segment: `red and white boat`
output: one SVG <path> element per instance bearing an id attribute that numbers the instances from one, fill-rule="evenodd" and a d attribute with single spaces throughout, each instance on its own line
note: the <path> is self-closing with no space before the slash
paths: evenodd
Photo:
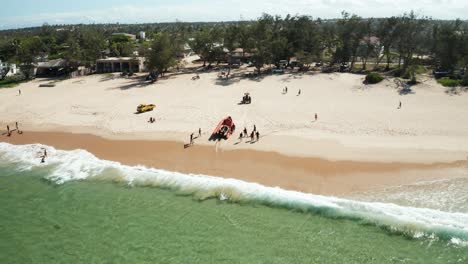
<path id="1" fill-rule="evenodd" d="M 219 123 L 213 132 L 210 138 L 210 140 L 223 139 L 228 139 L 230 135 L 234 133 L 235 129 L 235 125 L 231 117 L 229 116 L 219 122 Z"/>

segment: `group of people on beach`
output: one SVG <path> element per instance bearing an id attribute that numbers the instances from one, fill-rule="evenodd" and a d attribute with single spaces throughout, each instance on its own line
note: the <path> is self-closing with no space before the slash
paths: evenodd
<path id="1" fill-rule="evenodd" d="M 288 92 L 288 87 L 286 86 L 283 90 L 283 94 L 287 94 Z M 301 89 L 299 89 L 297 95 L 298 96 L 302 95 L 301 94 Z"/>
<path id="2" fill-rule="evenodd" d="M 6 136 L 10 137 L 13 131 L 16 131 L 19 135 L 23 134 L 23 131 L 19 129 L 19 125 L 18 122 L 15 122 L 15 128 L 14 130 L 10 130 L 10 126 L 8 125 L 6 126 L 7 132 Z M 40 160 L 41 163 L 45 163 L 45 160 L 47 156 L 47 150 L 44 148 L 42 148 L 41 155 L 39 156 Z"/>
<path id="3" fill-rule="evenodd" d="M 195 140 L 194 133 L 191 133 L 190 138 L 190 140 L 189 145 L 193 145 L 194 143 L 194 138 Z M 197 138 L 201 137 L 202 131 L 200 127 L 198 131 L 198 136 L 195 138 Z"/>
<path id="4" fill-rule="evenodd" d="M 7 136 L 10 137 L 12 132 L 15 131 L 19 134 L 20 134 L 24 133 L 20 130 L 19 129 L 18 122 L 15 122 L 15 130 L 10 130 L 10 129 L 9 125 L 6 126 L 7 130 Z"/>
<path id="5" fill-rule="evenodd" d="M 283 94 L 287 94 L 288 92 L 288 87 L 286 86 L 283 90 Z M 318 115 L 319 114 L 315 113 L 315 123 L 318 119 Z M 297 96 L 300 96 L 301 94 L 301 89 L 299 89 L 298 92 Z M 400 103 L 400 108 L 401 106 L 401 101 Z"/>
<path id="6" fill-rule="evenodd" d="M 45 163 L 45 159 L 47 156 L 47 152 L 46 148 L 43 148 L 43 153 L 41 157 L 41 163 Z"/>
<path id="7" fill-rule="evenodd" d="M 255 124 L 252 131 L 250 134 L 250 142 L 252 143 L 258 141 L 259 141 L 260 135 L 259 131 L 257 129 Z M 244 137 L 249 137 L 249 134 L 246 127 L 245 126 L 243 132 L 242 130 L 239 136 L 239 139 L 241 142 Z"/>

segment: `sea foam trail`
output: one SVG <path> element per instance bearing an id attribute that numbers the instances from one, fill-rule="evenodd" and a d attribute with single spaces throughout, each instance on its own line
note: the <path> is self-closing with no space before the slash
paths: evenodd
<path id="1" fill-rule="evenodd" d="M 169 189 L 186 194 L 190 194 L 199 199 L 217 198 L 234 202 L 250 202 L 314 213 L 328 217 L 354 220 L 367 224 L 371 224 L 382 228 L 390 232 L 416 238 L 427 238 L 446 241 L 461 246 L 468 246 L 468 214 L 460 213 L 451 213 L 432 209 L 407 207 L 386 203 L 375 203 L 349 200 L 340 198 L 309 194 L 269 187 L 254 183 L 249 183 L 238 180 L 201 175 L 192 175 L 138 166 L 128 166 L 112 161 L 100 160 L 90 153 L 84 150 L 63 151 L 39 144 L 27 145 L 13 145 L 6 143 L 0 143 L 0 161 L 15 164 L 19 170 L 30 170 L 41 167 L 48 167 L 50 171 L 46 178 L 58 184 L 101 176 L 105 174 L 121 179 L 132 185 L 149 185 Z M 40 156 L 43 148 L 47 148 L 48 156 L 45 163 L 40 163 Z"/>

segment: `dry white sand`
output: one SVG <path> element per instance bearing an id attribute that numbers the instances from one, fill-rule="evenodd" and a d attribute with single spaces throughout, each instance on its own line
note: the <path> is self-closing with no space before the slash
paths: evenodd
<path id="1" fill-rule="evenodd" d="M 235 78 L 226 81 L 218 79 L 218 72 L 200 73 L 200 80 L 190 80 L 195 74 L 181 74 L 150 84 L 144 83 L 141 78 L 124 78 L 119 76 L 95 75 L 57 82 L 55 87 L 38 87 L 49 80 L 36 80 L 23 84 L 16 88 L 0 90 L 0 122 L 3 131 L 6 124 L 14 125 L 19 120 L 22 130 L 78 132 L 95 134 L 110 138 L 161 139 L 167 140 L 188 141 L 189 134 L 202 128 L 203 137 L 196 140 L 197 144 L 215 144 L 208 141 L 209 135 L 221 119 L 231 115 L 238 129 L 233 137 L 217 146 L 220 150 L 227 149 L 247 148 L 277 151 L 288 155 L 313 156 L 336 160 L 396 161 L 420 162 L 449 161 L 466 159 L 468 152 L 468 94 L 450 95 L 431 78 L 413 88 L 413 94 L 400 95 L 393 80 L 385 80 L 379 84 L 366 86 L 362 84 L 364 76 L 349 74 L 288 74 L 267 76 L 260 80 Z M 250 132 L 255 124 L 262 135 L 261 142 L 236 144 L 240 130 L 245 126 Z M 136 106 L 141 103 L 152 103 L 157 104 L 156 111 L 135 115 Z M 250 92 L 253 102 L 249 105 L 238 105 L 244 92 Z M 148 124 L 149 117 L 156 117 L 156 123 Z M 289 89 L 287 94 L 281 93 L 286 85 Z M 400 100 L 403 109 L 396 109 Z M 314 123 L 315 112 L 320 118 Z M 22 95 L 18 97 L 18 89 L 22 90 Z M 302 93 L 297 97 L 299 88 Z"/>

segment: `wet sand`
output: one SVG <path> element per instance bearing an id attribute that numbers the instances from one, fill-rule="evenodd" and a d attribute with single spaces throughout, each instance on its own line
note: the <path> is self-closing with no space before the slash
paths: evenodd
<path id="1" fill-rule="evenodd" d="M 391 186 L 414 183 L 418 181 L 439 179 L 442 174 L 436 172 L 445 169 L 464 165 L 465 161 L 446 163 L 396 163 L 349 161 L 332 161 L 320 158 L 287 156 L 279 153 L 244 149 L 234 150 L 224 150 L 213 145 L 194 145 L 186 148 L 183 143 L 172 141 L 124 140 L 111 140 L 92 135 L 55 132 L 31 132 L 27 131 L 20 135 L 14 132 L 11 137 L 1 136 L 0 141 L 16 144 L 27 144 L 40 143 L 64 150 L 84 149 L 92 153 L 101 159 L 112 160 L 128 165 L 139 165 L 178 172 L 234 178 L 250 182 L 255 182 L 269 186 L 276 186 L 287 189 L 318 194 L 333 195 L 343 195 Z"/>

